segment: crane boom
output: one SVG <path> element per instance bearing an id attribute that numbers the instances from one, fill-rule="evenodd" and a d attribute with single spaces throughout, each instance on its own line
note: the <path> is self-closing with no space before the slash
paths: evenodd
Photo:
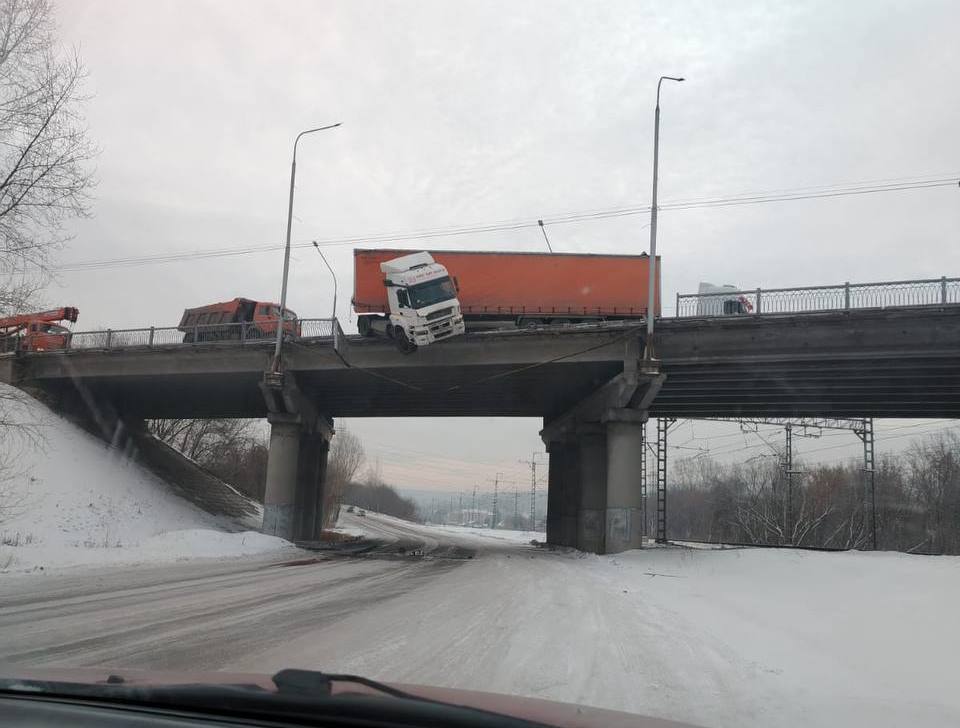
<path id="1" fill-rule="evenodd" d="M 76 322 L 80 311 L 74 307 L 62 307 L 57 309 L 33 313 L 19 314 L 0 318 L 0 331 L 7 335 L 15 333 L 32 323 L 53 323 L 61 321 Z"/>

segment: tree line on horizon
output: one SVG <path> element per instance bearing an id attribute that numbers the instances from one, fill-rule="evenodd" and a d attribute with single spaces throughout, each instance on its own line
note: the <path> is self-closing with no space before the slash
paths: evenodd
<path id="1" fill-rule="evenodd" d="M 874 497 L 867 488 L 862 463 L 854 460 L 838 464 L 807 464 L 795 459 L 793 488 L 789 488 L 780 453 L 738 464 L 724 464 L 708 457 L 683 458 L 672 471 L 667 485 L 668 539 L 764 545 L 790 545 L 844 549 L 869 549 L 873 539 L 872 504 L 876 502 L 876 549 L 929 554 L 960 554 L 960 433 L 949 430 L 917 439 L 902 453 L 879 456 L 874 466 Z M 647 524 L 650 535 L 656 532 L 656 494 L 651 488 L 648 492 Z"/>

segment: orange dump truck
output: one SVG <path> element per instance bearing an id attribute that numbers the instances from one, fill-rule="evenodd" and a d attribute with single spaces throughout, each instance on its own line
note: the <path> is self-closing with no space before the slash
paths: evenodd
<path id="1" fill-rule="evenodd" d="M 648 302 L 649 255 L 625 255 L 489 252 L 427 251 L 434 261 L 445 268 L 456 294 L 464 321 L 469 328 L 479 328 L 485 323 L 512 322 L 518 326 L 596 320 L 626 319 L 645 316 Z M 374 328 L 364 318 L 389 318 L 392 312 L 388 289 L 397 285 L 385 277 L 380 265 L 412 252 L 390 249 L 358 250 L 354 252 L 355 267 L 353 305 L 360 319 L 360 331 L 367 334 Z M 655 311 L 660 312 L 659 257 Z"/>
<path id="2" fill-rule="evenodd" d="M 248 338 L 253 339 L 276 336 L 278 322 L 280 318 L 280 307 L 277 303 L 261 302 L 240 297 L 227 301 L 184 310 L 178 329 L 184 333 L 184 342 L 207 341 Z M 283 327 L 286 334 L 298 335 L 297 314 L 286 308 L 283 314 Z"/>

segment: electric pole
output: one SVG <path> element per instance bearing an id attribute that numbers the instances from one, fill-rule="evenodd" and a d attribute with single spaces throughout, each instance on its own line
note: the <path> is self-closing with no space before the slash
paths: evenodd
<path id="1" fill-rule="evenodd" d="M 499 482 L 502 477 L 503 473 L 497 473 L 493 481 L 494 486 L 493 493 L 492 508 L 491 529 L 495 528 L 498 521 L 498 492 Z"/>
<path id="2" fill-rule="evenodd" d="M 531 470 L 530 505 L 530 531 L 536 530 L 535 522 L 536 508 L 536 468 L 537 464 L 536 460 L 537 452 L 533 452 L 530 460 L 519 460 L 519 462 L 530 466 Z"/>

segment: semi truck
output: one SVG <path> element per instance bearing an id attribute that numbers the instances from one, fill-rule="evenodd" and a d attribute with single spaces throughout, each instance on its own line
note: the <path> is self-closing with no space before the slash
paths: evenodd
<path id="1" fill-rule="evenodd" d="M 247 298 L 238 297 L 229 301 L 211 304 L 184 310 L 178 329 L 184 333 L 184 343 L 246 338 L 251 339 L 276 337 L 278 323 L 280 319 L 280 306 L 276 303 L 255 301 Z M 286 308 L 283 313 L 283 331 L 292 336 L 300 335 L 297 326 L 297 314 Z"/>
<path id="2" fill-rule="evenodd" d="M 550 324 L 642 318 L 647 314 L 649 282 L 649 255 L 625 255 L 440 251 L 415 252 L 392 249 L 355 249 L 354 254 L 354 291 L 352 302 L 361 335 L 384 334 L 396 339 L 403 336 L 415 345 L 427 344 L 474 329 L 510 326 L 527 327 Z M 660 313 L 659 256 L 656 261 L 655 312 Z"/>
<path id="3" fill-rule="evenodd" d="M 355 285 L 354 306 L 359 315 L 360 310 L 357 306 L 358 295 L 368 297 L 368 305 L 362 305 L 365 314 L 358 316 L 358 330 L 363 335 L 379 334 L 395 340 L 401 350 L 407 351 L 464 333 L 464 322 L 457 296 L 457 283 L 451 279 L 445 266 L 436 262 L 431 253 L 421 252 L 397 256 L 393 250 L 390 255 L 363 258 L 363 266 L 355 266 Z M 366 292 L 376 290 L 376 301 Z M 355 255 L 355 263 L 362 258 Z"/>
<path id="4" fill-rule="evenodd" d="M 739 287 L 728 284 L 718 285 L 705 282 L 700 282 L 698 289 L 697 307 L 696 314 L 700 316 L 733 315 L 747 314 L 753 311 L 753 305 L 740 291 Z"/>
<path id="5" fill-rule="evenodd" d="M 79 312 L 76 307 L 63 307 L 56 309 L 34 313 L 20 314 L 0 318 L 0 349 L 4 352 L 17 351 L 44 351 L 61 350 L 68 346 L 70 330 L 58 322 L 77 322 Z"/>

